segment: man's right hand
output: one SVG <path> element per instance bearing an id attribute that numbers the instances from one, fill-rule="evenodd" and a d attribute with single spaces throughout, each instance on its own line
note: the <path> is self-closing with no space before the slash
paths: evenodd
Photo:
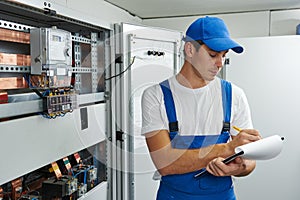
<path id="1" fill-rule="evenodd" d="M 254 142 L 261 139 L 261 135 L 260 135 L 259 131 L 258 131 L 254 129 L 244 129 L 240 131 L 238 135 L 234 136 L 232 136 L 232 140 L 228 143 L 227 144 L 229 148 L 233 155 L 235 153 L 234 150 L 236 147 L 253 142 Z"/>

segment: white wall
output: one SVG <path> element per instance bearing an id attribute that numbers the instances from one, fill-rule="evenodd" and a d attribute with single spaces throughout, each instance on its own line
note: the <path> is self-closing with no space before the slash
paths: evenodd
<path id="1" fill-rule="evenodd" d="M 44 2 L 51 3 L 51 8 L 55 10 L 59 13 L 64 13 L 66 7 L 73 11 L 67 16 L 106 27 L 111 27 L 115 23 L 125 22 L 135 24 L 142 24 L 150 26 L 159 27 L 185 32 L 188 25 L 201 16 L 164 18 L 154 19 L 147 19 L 143 20 L 138 17 L 132 15 L 125 11 L 102 0 L 46 0 L 42 1 L 38 0 L 16 0 L 29 5 L 44 8 Z M 228 26 L 232 37 L 236 38 L 245 37 L 273 36 L 286 35 L 292 35 L 296 34 L 296 27 L 300 22 L 300 9 L 288 9 L 290 10 L 272 11 L 249 12 L 214 15 L 223 19 Z"/>
<path id="2" fill-rule="evenodd" d="M 291 10 L 269 11 L 238 13 L 217 15 L 214 15 L 221 18 L 226 22 L 230 31 L 232 37 L 238 38 L 243 37 L 273 36 L 288 35 L 296 35 L 296 27 L 300 22 L 300 9 L 293 9 Z M 158 19 L 149 19 L 143 20 L 143 24 L 151 26 L 155 26 L 167 28 L 185 32 L 188 25 L 196 19 L 202 15 L 197 16 L 189 17 L 162 18 Z"/>
<path id="3" fill-rule="evenodd" d="M 271 23 L 270 34 L 275 36 L 284 35 L 294 35 L 296 32 L 296 27 L 299 23 L 300 25 L 300 9 L 297 9 L 293 10 L 287 10 L 272 12 L 271 15 L 271 19 L 272 19 Z"/>
<path id="4" fill-rule="evenodd" d="M 231 36 L 236 38 L 241 37 L 269 36 L 269 15 L 270 17 L 269 11 L 264 11 L 262 12 L 252 12 L 233 14 L 213 15 L 223 19 L 226 23 L 230 31 Z M 196 19 L 202 16 L 195 16 L 191 17 L 181 17 L 171 18 L 151 19 L 143 20 L 143 24 L 151 26 L 157 26 L 180 31 L 185 32 L 188 25 L 192 23 Z"/>

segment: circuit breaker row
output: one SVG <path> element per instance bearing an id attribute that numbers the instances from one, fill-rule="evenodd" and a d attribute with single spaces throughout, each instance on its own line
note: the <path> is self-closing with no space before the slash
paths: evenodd
<path id="1" fill-rule="evenodd" d="M 79 153 L 76 153 L 72 155 L 64 158 L 28 174 L 0 186 L 0 200 L 42 200 L 75 200 L 83 196 L 100 182 L 96 166 L 92 164 L 95 160 L 89 160 L 83 161 Z M 72 167 L 71 162 L 74 163 Z"/>

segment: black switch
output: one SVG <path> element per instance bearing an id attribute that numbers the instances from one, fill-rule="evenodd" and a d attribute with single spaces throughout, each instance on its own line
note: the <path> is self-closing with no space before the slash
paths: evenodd
<path id="1" fill-rule="evenodd" d="M 80 112 L 81 124 L 81 130 L 87 129 L 88 127 L 88 116 L 87 109 L 85 106 L 84 108 L 80 108 Z"/>

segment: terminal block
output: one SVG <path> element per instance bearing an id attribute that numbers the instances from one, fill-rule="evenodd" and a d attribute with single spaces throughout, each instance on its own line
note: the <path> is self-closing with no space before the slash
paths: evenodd
<path id="1" fill-rule="evenodd" d="M 77 102 L 77 94 L 61 94 L 63 95 L 59 95 L 47 96 L 45 100 L 45 106 L 47 109 L 48 114 L 53 115 L 55 115 L 63 113 L 71 112 L 76 108 L 78 107 Z"/>
<path id="2" fill-rule="evenodd" d="M 78 197 L 80 197 L 84 195 L 86 192 L 87 194 L 87 184 L 85 184 L 81 183 L 78 187 L 78 189 L 77 193 Z"/>
<path id="3" fill-rule="evenodd" d="M 96 184 L 97 176 L 97 168 L 92 168 L 88 170 L 87 173 L 87 182 L 88 190 L 92 189 L 95 185 Z"/>
<path id="4" fill-rule="evenodd" d="M 58 116 L 64 116 L 66 113 L 74 111 L 73 110 L 78 108 L 78 103 L 77 98 L 78 94 L 77 94 L 73 91 L 57 90 L 52 92 L 51 92 L 46 96 L 43 98 L 44 102 L 43 101 L 44 110 L 45 114 L 50 118 L 54 118 Z"/>

